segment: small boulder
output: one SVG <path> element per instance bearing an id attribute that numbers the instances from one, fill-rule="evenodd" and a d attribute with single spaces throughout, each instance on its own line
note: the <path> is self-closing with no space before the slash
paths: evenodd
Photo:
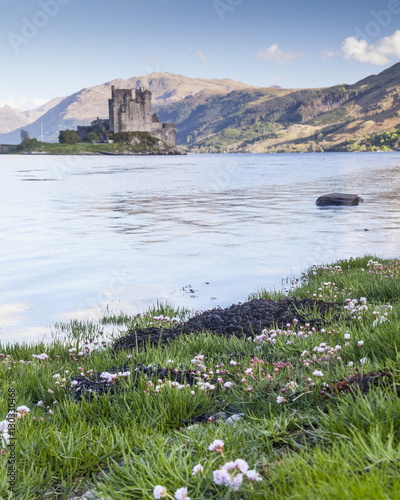
<path id="1" fill-rule="evenodd" d="M 316 200 L 316 206 L 354 206 L 359 204 L 359 203 L 365 201 L 357 195 L 353 194 L 335 193 L 324 195 L 320 197 Z"/>

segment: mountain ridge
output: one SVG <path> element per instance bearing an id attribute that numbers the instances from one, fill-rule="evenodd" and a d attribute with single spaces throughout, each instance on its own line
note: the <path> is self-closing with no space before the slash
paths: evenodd
<path id="1" fill-rule="evenodd" d="M 376 75 L 371 75 L 353 84 L 341 84 L 330 87 L 309 89 L 283 89 L 278 86 L 259 87 L 228 79 L 196 79 L 170 73 L 157 73 L 126 79 L 115 79 L 101 85 L 85 88 L 69 96 L 55 100 L 55 105 L 42 114 L 36 121 L 6 134 L 0 134 L 0 143 L 19 143 L 21 128 L 27 129 L 31 137 L 39 137 L 43 123 L 44 139 L 51 142 L 57 140 L 59 130 L 89 124 L 95 117 L 108 117 L 108 102 L 111 84 L 123 88 L 134 88 L 144 86 L 153 92 L 153 106 L 162 121 L 178 123 L 178 143 L 193 151 L 243 151 L 247 152 L 325 150 L 351 138 L 400 126 L 400 62 Z"/>

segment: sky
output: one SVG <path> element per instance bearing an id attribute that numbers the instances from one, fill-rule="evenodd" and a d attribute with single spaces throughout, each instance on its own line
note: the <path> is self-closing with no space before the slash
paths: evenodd
<path id="1" fill-rule="evenodd" d="M 283 0 L 277 1 L 261 0 L 0 0 L 0 52 L 3 76 L 0 82 L 0 107 L 6 105 L 21 109 L 33 109 L 52 98 L 71 95 L 83 88 L 101 84 L 117 78 L 128 78 L 156 72 L 167 72 L 205 78 L 228 78 L 259 86 L 278 85 L 285 88 L 305 88 L 329 86 L 341 83 L 353 83 L 371 74 L 377 74 L 400 60 L 400 0 Z"/>

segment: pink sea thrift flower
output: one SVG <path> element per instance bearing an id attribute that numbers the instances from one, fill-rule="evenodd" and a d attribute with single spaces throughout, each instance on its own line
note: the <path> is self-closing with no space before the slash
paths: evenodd
<path id="1" fill-rule="evenodd" d="M 47 354 L 43 353 L 39 355 L 37 355 L 33 354 L 32 357 L 40 360 L 47 361 L 49 359 Z"/>
<path id="2" fill-rule="evenodd" d="M 30 409 L 26 406 L 19 406 L 21 407 L 17 407 L 16 411 L 22 415 L 25 415 L 30 413 Z"/>
<path id="3" fill-rule="evenodd" d="M 222 467 L 222 470 L 228 471 L 228 472 L 236 469 L 236 463 L 232 461 L 228 461 L 230 462 L 226 462 Z"/>
<path id="4" fill-rule="evenodd" d="M 235 463 L 236 467 L 243 473 L 247 473 L 249 466 L 245 460 L 241 459 L 236 459 L 234 463 Z"/>
<path id="5" fill-rule="evenodd" d="M 193 476 L 197 477 L 199 475 L 204 472 L 204 467 L 200 464 L 198 464 L 193 467 L 192 472 Z"/>
<path id="6" fill-rule="evenodd" d="M 175 499 L 178 500 L 190 500 L 190 498 L 187 493 L 187 488 L 185 487 L 183 487 L 176 490 L 175 495 Z"/>
<path id="7" fill-rule="evenodd" d="M 253 481 L 261 481 L 263 480 L 259 473 L 258 473 L 254 470 L 248 470 L 246 473 L 248 480 Z"/>
<path id="8" fill-rule="evenodd" d="M 227 470 L 219 469 L 214 471 L 213 472 L 213 479 L 215 484 L 220 485 L 228 486 L 230 485 L 232 480 L 231 476 Z"/>
<path id="9" fill-rule="evenodd" d="M 243 473 L 242 475 L 241 473 L 236 475 L 232 478 L 231 483 L 232 489 L 235 491 L 239 489 L 242 484 L 243 480 Z"/>
<path id="10" fill-rule="evenodd" d="M 224 445 L 224 441 L 219 439 L 216 439 L 209 445 L 208 449 L 211 451 L 222 452 L 223 450 Z"/>
<path id="11" fill-rule="evenodd" d="M 153 495 L 155 499 L 159 499 L 165 497 L 167 494 L 167 489 L 164 487 L 160 485 L 156 485 L 154 488 L 153 493 Z"/>

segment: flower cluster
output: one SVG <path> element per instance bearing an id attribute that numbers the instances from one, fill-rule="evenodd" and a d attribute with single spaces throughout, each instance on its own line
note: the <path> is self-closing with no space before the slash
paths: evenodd
<path id="1" fill-rule="evenodd" d="M 0 422 L 0 438 L 3 450 L 10 443 L 10 439 L 13 432 L 14 423 L 19 419 L 30 413 L 30 408 L 24 405 L 16 408 L 16 410 L 8 412 L 6 419 Z"/>
<path id="2" fill-rule="evenodd" d="M 173 317 L 165 316 L 161 314 L 161 315 L 152 317 L 152 320 L 157 323 L 164 323 L 171 324 L 169 323 L 175 324 L 179 324 L 181 321 L 179 317 Z"/>
<path id="3" fill-rule="evenodd" d="M 224 460 L 224 464 L 212 472 L 213 476 L 213 480 L 216 485 L 228 487 L 233 491 L 237 491 L 242 485 L 244 480 L 252 482 L 258 482 L 263 480 L 260 474 L 254 469 L 250 469 L 248 464 L 245 460 L 238 458 L 233 461 L 226 461 L 223 453 L 224 445 L 224 441 L 220 439 L 215 439 L 208 447 L 209 451 L 220 453 Z M 188 493 L 187 488 L 181 488 L 176 491 L 174 497 L 168 494 L 167 490 L 164 486 L 158 485 L 153 488 L 153 495 L 155 499 L 167 497 L 177 500 L 190 500 Z M 192 468 L 192 475 L 199 478 L 204 472 L 204 465 L 198 464 Z"/>
<path id="4" fill-rule="evenodd" d="M 129 372 L 131 371 L 126 371 L 124 372 L 119 372 L 115 373 L 103 372 L 100 374 L 100 378 L 104 379 L 107 383 L 111 383 L 118 379 L 122 377 L 129 377 L 131 373 Z"/>
<path id="5" fill-rule="evenodd" d="M 43 361 L 48 361 L 49 358 L 47 354 L 45 353 L 44 353 L 37 355 L 33 354 L 32 356 L 35 360 L 36 359 Z"/>
<path id="6" fill-rule="evenodd" d="M 377 318 L 373 321 L 373 326 L 376 326 L 381 323 L 388 321 L 388 313 L 393 310 L 393 306 L 389 305 L 384 305 L 380 306 L 377 306 L 373 312 L 372 314 Z"/>
<path id="7" fill-rule="evenodd" d="M 364 296 L 359 299 L 360 300 L 347 298 L 345 302 L 347 303 L 344 307 L 345 310 L 349 311 L 351 317 L 361 320 L 365 312 L 368 311 L 367 300 Z"/>
<path id="8" fill-rule="evenodd" d="M 196 366 L 196 369 L 200 371 L 204 371 L 206 370 L 206 366 L 204 364 L 204 355 L 196 355 L 191 361 L 192 364 Z"/>
<path id="9" fill-rule="evenodd" d="M 280 329 L 272 329 L 270 330 L 266 329 L 262 330 L 261 334 L 254 337 L 249 337 L 249 339 L 255 343 L 260 344 L 264 344 L 270 342 L 275 345 L 279 337 L 298 338 L 307 338 L 315 333 L 317 331 L 313 326 L 312 329 L 308 323 L 303 326 L 301 326 L 297 329 L 298 320 L 296 318 L 293 322 L 293 326 L 289 324 L 286 325 L 286 330 Z"/>
<path id="10" fill-rule="evenodd" d="M 400 275 L 400 259 L 395 259 L 386 264 L 381 263 L 372 259 L 371 258 L 367 264 L 367 270 L 363 269 L 361 270 L 367 272 L 368 274 L 385 278 L 398 278 Z"/>
<path id="11" fill-rule="evenodd" d="M 241 487 L 244 479 L 246 478 L 250 481 L 262 481 L 262 477 L 254 469 L 250 470 L 248 463 L 244 460 L 239 458 L 234 461 L 227 461 L 218 469 L 213 471 L 213 479 L 215 484 L 230 487 L 235 491 Z M 216 439 L 209 445 L 208 450 L 220 453 L 223 457 L 224 440 Z"/>
<path id="12" fill-rule="evenodd" d="M 188 496 L 187 489 L 186 487 L 179 488 L 175 493 L 174 497 L 171 497 L 168 493 L 167 489 L 163 486 L 159 485 L 156 485 L 153 490 L 153 495 L 154 499 L 160 499 L 166 497 L 173 498 L 176 500 L 190 500 L 190 497 Z"/>

